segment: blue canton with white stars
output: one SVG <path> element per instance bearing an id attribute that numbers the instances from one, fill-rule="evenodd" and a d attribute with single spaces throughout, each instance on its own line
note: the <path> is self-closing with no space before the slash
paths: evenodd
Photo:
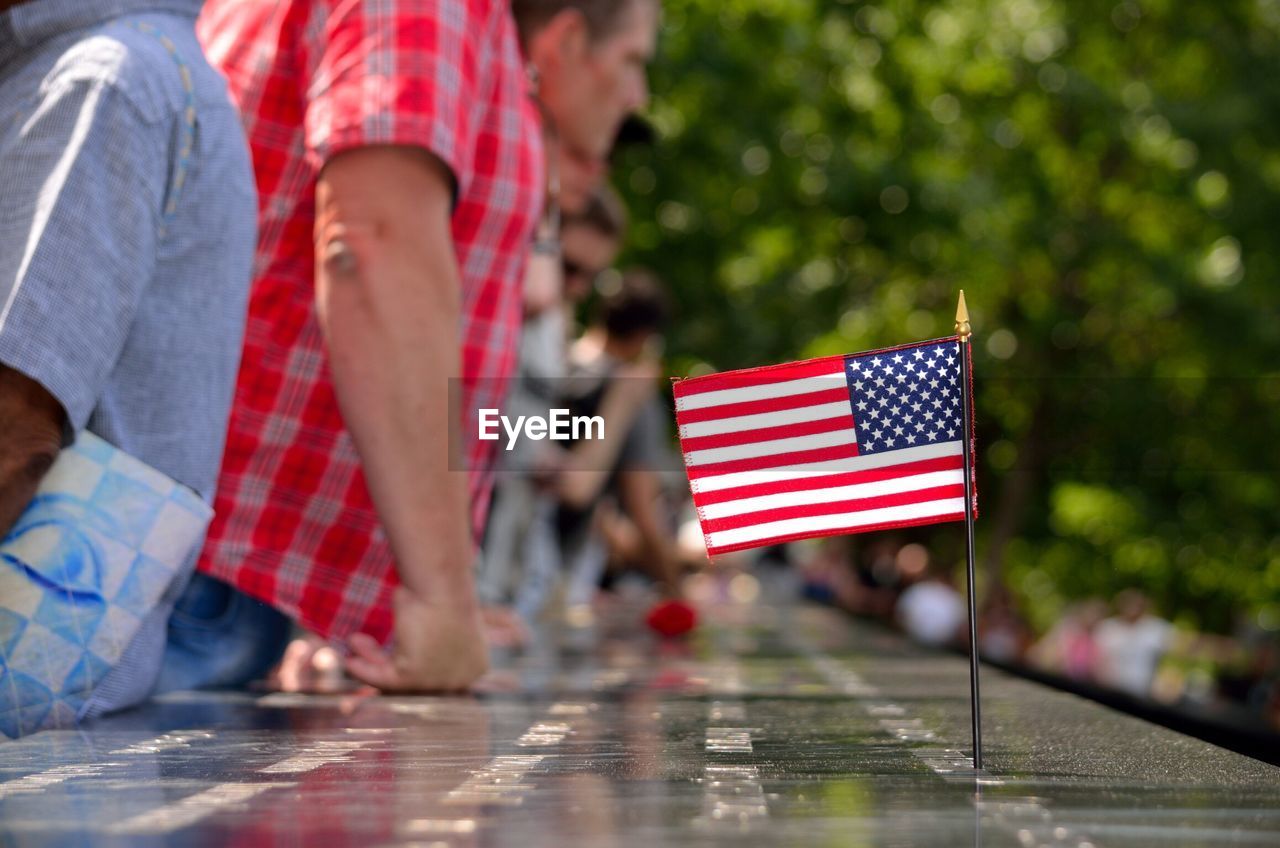
<path id="1" fill-rule="evenodd" d="M 962 394 L 958 341 L 950 340 L 901 350 L 856 355 L 845 357 L 845 369 L 860 454 L 866 455 L 960 439 L 962 428 Z"/>

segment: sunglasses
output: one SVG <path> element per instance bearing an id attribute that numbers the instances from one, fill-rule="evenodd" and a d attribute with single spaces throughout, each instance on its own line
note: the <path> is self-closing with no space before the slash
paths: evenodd
<path id="1" fill-rule="evenodd" d="M 570 259 L 562 256 L 562 264 L 563 274 L 566 279 L 580 277 L 593 282 L 600 272 L 598 269 L 585 266 Z"/>

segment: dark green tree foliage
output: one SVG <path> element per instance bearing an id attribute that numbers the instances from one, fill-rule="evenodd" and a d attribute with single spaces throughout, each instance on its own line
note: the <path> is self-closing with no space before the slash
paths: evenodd
<path id="1" fill-rule="evenodd" d="M 882 346 L 950 333 L 957 289 L 965 288 L 974 317 L 981 496 L 980 544 L 986 573 L 1004 579 L 1043 624 L 1070 599 L 1141 585 L 1165 612 L 1210 629 L 1228 629 L 1239 612 L 1280 625 L 1280 62 L 1280 0 L 959 0 L 937 3 L 890 0 L 872 5 L 814 0 L 666 0 L 662 53 L 653 74 L 652 118 L 662 138 L 654 150 L 629 151 L 617 171 L 635 218 L 629 260 L 655 267 L 671 284 L 679 310 L 669 349 L 674 373 L 717 370 Z M 932 533 L 946 556 L 958 556 L 951 533 Z"/>

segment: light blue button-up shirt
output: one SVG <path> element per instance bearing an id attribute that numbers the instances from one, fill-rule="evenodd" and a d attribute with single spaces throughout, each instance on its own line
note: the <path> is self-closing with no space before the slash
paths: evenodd
<path id="1" fill-rule="evenodd" d="M 244 133 L 221 76 L 207 64 L 193 30 L 201 0 L 33 0 L 0 14 L 0 361 L 40 382 L 62 403 L 73 429 L 88 429 L 210 499 L 216 480 L 240 351 L 255 232 L 256 199 Z"/>

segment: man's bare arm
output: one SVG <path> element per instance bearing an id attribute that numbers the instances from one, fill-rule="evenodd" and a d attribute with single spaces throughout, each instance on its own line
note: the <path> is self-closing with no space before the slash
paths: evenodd
<path id="1" fill-rule="evenodd" d="M 561 473 L 556 479 L 556 491 L 562 501 L 573 508 L 585 509 L 598 498 L 609 478 L 615 461 L 639 412 L 656 391 L 657 366 L 654 362 L 643 361 L 626 365 L 618 369 L 605 392 L 598 413 L 605 423 L 605 438 L 583 440 L 574 445 L 565 458 Z"/>
<path id="2" fill-rule="evenodd" d="M 33 497 L 41 480 L 56 459 L 60 449 L 63 429 L 64 413 L 60 403 L 39 383 L 10 368 L 0 365 L 0 496 L 0 539 L 6 535 Z"/>
<path id="3" fill-rule="evenodd" d="M 449 469 L 450 432 L 458 407 L 449 405 L 450 378 L 460 375 L 460 284 L 450 227 L 452 181 L 446 166 L 422 149 L 374 146 L 339 154 L 324 168 L 317 186 L 316 250 L 318 314 L 328 346 L 334 383 L 346 426 L 353 437 L 378 515 L 387 533 L 403 586 L 395 600 L 395 657 L 386 657 L 368 637 L 352 639 L 351 673 L 383 689 L 446 690 L 464 688 L 486 670 L 487 659 L 471 575 L 473 552 L 466 473 Z"/>
<path id="4" fill-rule="evenodd" d="M 657 583 L 664 597 L 677 598 L 681 597 L 680 580 L 680 568 L 672 532 L 665 528 L 659 509 L 660 482 L 657 473 L 648 469 L 622 469 L 619 475 L 619 490 L 621 505 L 636 527 L 641 539 L 648 572 Z"/>

